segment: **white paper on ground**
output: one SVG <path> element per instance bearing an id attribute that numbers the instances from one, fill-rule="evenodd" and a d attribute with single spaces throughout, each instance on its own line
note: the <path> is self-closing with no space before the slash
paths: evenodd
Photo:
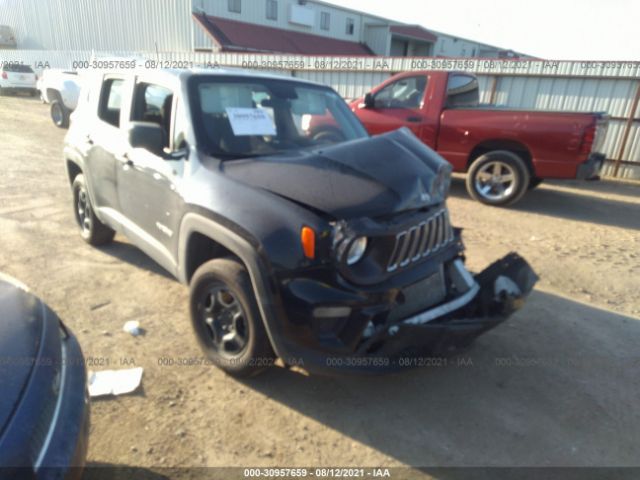
<path id="1" fill-rule="evenodd" d="M 253 135 L 262 136 L 272 136 L 276 135 L 276 128 L 272 119 L 265 110 L 258 108 L 228 108 L 226 110 L 233 132 L 235 136 L 249 136 Z"/>
<path id="2" fill-rule="evenodd" d="M 125 323 L 122 330 L 134 336 L 137 336 L 141 334 L 140 325 L 138 321 L 129 321 Z"/>
<path id="3" fill-rule="evenodd" d="M 89 371 L 88 388 L 90 397 L 94 397 L 108 395 L 120 395 L 133 392 L 138 388 L 141 382 L 143 371 L 142 366 L 137 368 L 121 370 L 110 370 L 94 372 Z"/>

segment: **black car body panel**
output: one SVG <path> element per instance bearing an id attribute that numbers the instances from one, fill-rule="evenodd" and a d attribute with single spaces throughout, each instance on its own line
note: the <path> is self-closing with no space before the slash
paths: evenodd
<path id="1" fill-rule="evenodd" d="M 222 172 L 235 180 L 263 189 L 328 214 L 337 219 L 350 219 L 360 217 L 377 217 L 416 209 L 443 201 L 442 196 L 432 194 L 431 187 L 436 176 L 444 170 L 450 170 L 449 164 L 431 150 L 424 149 L 415 136 L 405 129 L 371 138 L 365 138 L 326 147 L 320 150 L 309 150 L 292 154 L 224 162 Z"/>
<path id="2" fill-rule="evenodd" d="M 401 339 L 420 339 L 418 343 L 435 351 L 445 351 L 424 337 L 446 338 L 442 332 L 464 331 L 468 341 L 506 318 L 532 289 L 536 276 L 524 260 L 509 257 L 503 261 L 491 281 L 479 281 L 464 270 L 461 231 L 451 226 L 446 203 L 451 171 L 450 165 L 405 129 L 370 138 L 341 99 L 333 105 L 338 119 L 344 114 L 353 137 L 333 144 L 309 145 L 275 152 L 247 150 L 252 141 L 266 145 L 263 134 L 227 144 L 245 148 L 245 153 L 215 153 L 211 126 L 225 123 L 229 114 L 206 112 L 195 100 L 202 85 L 227 83 L 233 89 L 238 83 L 276 85 L 289 96 L 298 87 L 329 97 L 340 98 L 331 89 L 307 82 L 251 72 L 199 71 L 184 70 L 118 74 L 126 87 L 117 127 L 97 117 L 99 92 L 115 74 L 100 75 L 85 87 L 97 91 L 78 106 L 64 146 L 70 181 L 75 173 L 84 172 L 97 217 L 104 223 L 127 236 L 139 247 L 181 281 L 188 284 L 196 268 L 205 260 L 232 255 L 246 267 L 265 328 L 276 354 L 318 372 L 348 365 L 327 365 L 327 357 L 369 358 L 385 344 L 396 345 L 395 355 L 425 350 Z M 127 135 L 135 125 L 136 85 L 154 83 L 172 91 L 172 114 L 165 153 L 130 146 Z M 345 253 L 360 236 L 367 239 L 366 250 L 356 264 L 348 264 Z M 313 229 L 317 239 L 313 258 L 306 257 L 301 240 L 302 227 Z M 268 102 L 253 98 L 248 109 L 271 108 L 274 122 L 283 115 L 273 109 L 286 101 Z M 509 287 L 497 306 L 482 299 L 498 295 L 495 283 Z M 405 323 L 423 312 L 440 315 L 417 324 Z M 204 106 L 211 111 L 221 107 L 214 105 L 233 97 L 217 96 Z M 304 115 L 294 115 L 304 136 Z M 518 264 L 515 274 L 505 265 Z"/>
<path id="3" fill-rule="evenodd" d="M 15 283 L 0 280 L 0 303 L 3 313 L 3 321 L 0 327 L 0 349 L 3 385 L 0 412 L 3 422 L 0 432 L 0 463 L 3 475 L 37 479 L 64 478 L 69 471 L 75 475 L 84 464 L 88 444 L 89 412 L 88 397 L 86 391 L 86 373 L 81 349 L 76 339 L 60 321 L 53 311 L 37 298 Z"/>

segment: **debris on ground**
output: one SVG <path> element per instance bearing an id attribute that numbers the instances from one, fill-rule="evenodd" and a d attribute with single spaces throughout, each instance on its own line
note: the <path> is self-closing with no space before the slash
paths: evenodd
<path id="1" fill-rule="evenodd" d="M 138 336 L 143 334 L 143 329 L 140 328 L 140 323 L 137 321 L 127 321 L 124 325 L 122 330 L 134 336 Z"/>
<path id="2" fill-rule="evenodd" d="M 133 369 L 97 371 L 97 372 L 89 371 L 88 388 L 90 397 L 95 397 L 108 395 L 112 395 L 116 396 L 134 392 L 140 386 L 143 372 L 143 367 L 131 368 Z"/>

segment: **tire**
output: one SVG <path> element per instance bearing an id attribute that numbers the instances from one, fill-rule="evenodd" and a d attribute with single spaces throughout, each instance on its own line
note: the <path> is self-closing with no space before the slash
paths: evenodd
<path id="1" fill-rule="evenodd" d="M 268 338 L 258 309 L 249 277 L 244 267 L 236 261 L 228 258 L 222 258 L 209 261 L 200 266 L 195 273 L 190 284 L 190 316 L 195 335 L 202 350 L 215 365 L 232 376 L 245 377 L 255 375 L 272 364 L 275 357 Z"/>
<path id="2" fill-rule="evenodd" d="M 528 190 L 532 190 L 536 188 L 541 184 L 542 184 L 544 180 L 542 178 L 536 177 L 531 177 L 530 182 L 529 180 Z"/>
<path id="3" fill-rule="evenodd" d="M 56 99 L 51 102 L 50 109 L 50 115 L 53 122 L 58 128 L 69 128 L 69 118 L 70 112 L 64 105 L 61 101 Z"/>
<path id="4" fill-rule="evenodd" d="M 468 192 L 473 199 L 487 205 L 498 206 L 507 206 L 515 203 L 526 193 L 530 182 L 530 174 L 527 166 L 520 156 L 512 152 L 503 150 L 496 150 L 484 154 L 473 161 L 466 177 L 466 187 Z"/>
<path id="5" fill-rule="evenodd" d="M 80 229 L 81 237 L 88 243 L 93 246 L 100 246 L 111 242 L 115 235 L 115 231 L 102 223 L 95 215 L 86 186 L 84 175 L 80 174 L 75 177 L 72 185 L 73 197 L 74 215 L 77 223 Z"/>

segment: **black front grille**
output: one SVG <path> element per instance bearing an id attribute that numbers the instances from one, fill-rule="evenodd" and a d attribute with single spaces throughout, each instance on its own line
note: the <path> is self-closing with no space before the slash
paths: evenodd
<path id="1" fill-rule="evenodd" d="M 448 210 L 445 208 L 438 211 L 431 217 L 408 229 L 401 232 L 396 235 L 395 242 L 391 256 L 387 265 L 387 271 L 392 272 L 398 269 L 406 266 L 438 251 L 454 240 L 454 231 L 450 223 Z"/>

